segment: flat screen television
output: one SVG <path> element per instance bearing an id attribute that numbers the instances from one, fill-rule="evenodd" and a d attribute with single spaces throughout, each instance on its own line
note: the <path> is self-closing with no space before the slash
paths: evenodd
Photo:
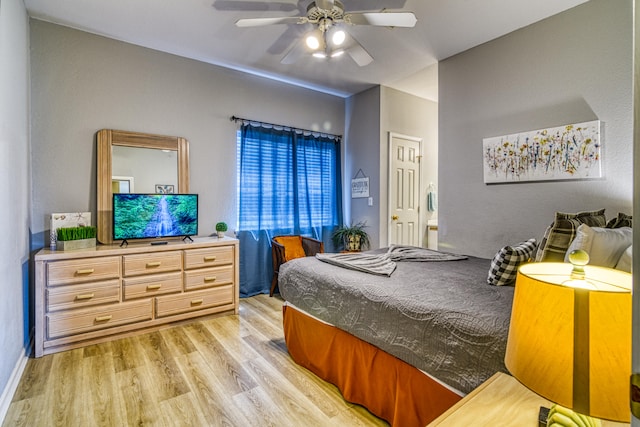
<path id="1" fill-rule="evenodd" d="M 175 237 L 188 237 L 198 234 L 198 194 L 151 194 L 129 193 L 114 193 L 113 198 L 113 239 L 126 241 L 132 239 L 145 239 Z"/>

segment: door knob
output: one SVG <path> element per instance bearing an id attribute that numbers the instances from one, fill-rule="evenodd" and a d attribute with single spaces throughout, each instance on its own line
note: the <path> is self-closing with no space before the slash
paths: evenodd
<path id="1" fill-rule="evenodd" d="M 392 214 L 391 219 L 395 221 L 399 219 L 399 216 L 397 215 L 393 215 Z"/>

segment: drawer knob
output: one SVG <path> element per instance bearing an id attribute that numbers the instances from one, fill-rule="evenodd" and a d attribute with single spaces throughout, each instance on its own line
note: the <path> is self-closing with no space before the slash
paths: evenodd
<path id="1" fill-rule="evenodd" d="M 203 303 L 203 299 L 201 298 L 199 299 L 197 299 L 191 300 L 191 305 L 199 305 Z"/>
<path id="2" fill-rule="evenodd" d="M 87 294 L 80 294 L 75 297 L 76 300 L 86 300 L 90 299 L 94 297 L 94 293 L 91 293 Z"/>
<path id="3" fill-rule="evenodd" d="M 147 290 L 156 290 L 160 289 L 162 285 L 160 284 L 152 284 L 154 285 L 149 285 L 147 286 Z"/>
<path id="4" fill-rule="evenodd" d="M 217 277 L 215 276 L 207 276 L 209 277 L 204 277 L 204 281 L 207 282 L 211 282 L 215 281 Z"/>
<path id="5" fill-rule="evenodd" d="M 98 322 L 104 322 L 108 321 L 112 319 L 112 315 L 106 315 L 104 316 L 99 316 L 95 318 L 95 321 Z"/>
<path id="6" fill-rule="evenodd" d="M 159 267 L 161 264 L 161 262 L 157 261 L 155 262 L 150 262 L 146 263 L 146 267 L 148 268 Z"/>
<path id="7" fill-rule="evenodd" d="M 76 271 L 76 274 L 81 275 L 87 275 L 93 273 L 95 270 L 92 268 L 88 269 L 80 269 Z"/>
<path id="8" fill-rule="evenodd" d="M 216 260 L 216 256 L 205 256 L 204 259 L 205 262 L 214 261 Z"/>

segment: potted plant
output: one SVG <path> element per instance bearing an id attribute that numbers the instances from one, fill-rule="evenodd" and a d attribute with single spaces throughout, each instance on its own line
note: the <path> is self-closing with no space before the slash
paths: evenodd
<path id="1" fill-rule="evenodd" d="M 57 240 L 56 249 L 63 250 L 86 249 L 85 248 L 96 247 L 96 227 L 92 226 L 79 226 L 77 227 L 57 228 L 56 233 Z"/>
<path id="2" fill-rule="evenodd" d="M 359 222 L 359 223 L 348 225 L 350 226 L 344 225 L 339 227 L 332 233 L 332 239 L 336 249 L 342 248 L 347 251 L 360 251 L 369 247 L 370 245 L 369 237 L 367 233 L 364 229 L 366 226 L 366 222 Z"/>
<path id="3" fill-rule="evenodd" d="M 216 231 L 218 236 L 218 238 L 223 238 L 225 235 L 225 233 L 228 229 L 227 224 L 224 222 L 218 222 L 215 226 Z"/>

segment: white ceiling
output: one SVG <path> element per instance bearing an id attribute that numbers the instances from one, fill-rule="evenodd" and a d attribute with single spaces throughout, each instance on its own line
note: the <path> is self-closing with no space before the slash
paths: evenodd
<path id="1" fill-rule="evenodd" d="M 437 70 L 431 66 L 441 60 L 575 6 L 588 0 L 342 0 L 346 11 L 412 11 L 419 20 L 414 28 L 396 28 L 361 26 L 349 26 L 348 30 L 375 59 L 371 64 L 360 68 L 348 55 L 329 61 L 304 56 L 293 64 L 286 65 L 279 63 L 296 38 L 309 29 L 308 25 L 277 25 L 265 27 L 239 28 L 233 23 L 240 18 L 304 15 L 310 0 L 250 1 L 246 0 L 25 0 L 26 7 L 32 17 L 176 55 L 284 81 L 340 96 L 349 96 L 378 84 L 384 85 L 430 99 L 437 99 Z"/>

